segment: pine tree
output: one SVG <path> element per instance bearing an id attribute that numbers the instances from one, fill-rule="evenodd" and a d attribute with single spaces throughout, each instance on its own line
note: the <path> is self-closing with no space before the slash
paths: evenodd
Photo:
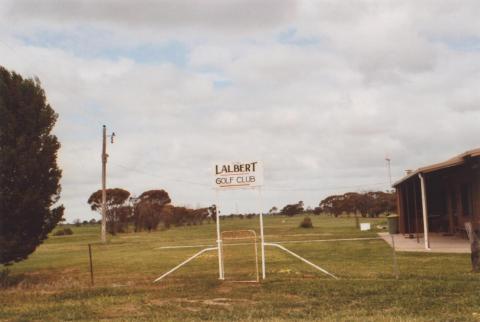
<path id="1" fill-rule="evenodd" d="M 46 101 L 45 93 L 38 79 L 24 79 L 19 75 L 0 66 L 0 264 L 10 264 L 27 258 L 44 241 L 55 226 L 62 218 L 64 210 L 63 205 L 57 205 L 61 188 L 59 182 L 62 173 L 57 164 L 57 153 L 60 147 L 57 137 L 51 133 L 58 116 Z"/>

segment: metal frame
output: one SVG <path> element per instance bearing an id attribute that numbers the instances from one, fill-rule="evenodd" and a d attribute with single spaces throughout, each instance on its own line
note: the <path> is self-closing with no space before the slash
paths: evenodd
<path id="1" fill-rule="evenodd" d="M 266 278 L 266 269 L 265 252 L 264 229 L 263 221 L 262 202 L 262 196 L 261 187 L 257 187 L 253 188 L 246 188 L 249 189 L 253 189 L 258 191 L 258 200 L 259 216 L 260 226 L 261 252 L 262 274 L 262 279 L 265 280 Z M 217 244 L 218 250 L 219 272 L 219 279 L 224 281 L 224 267 L 222 251 L 223 249 L 221 237 L 219 217 L 219 189 L 215 189 L 216 193 L 217 216 L 216 220 L 217 228 Z M 239 189 L 238 187 L 233 189 Z"/>
<path id="2" fill-rule="evenodd" d="M 236 281 L 232 282 L 259 282 L 259 274 L 258 259 L 257 240 L 257 236 L 255 230 L 237 230 L 235 231 L 225 231 L 221 232 L 222 246 L 222 256 L 225 254 L 224 250 L 225 240 L 253 240 L 255 259 L 256 280 Z M 242 233 L 249 233 L 251 236 L 241 237 L 226 237 L 224 236 L 233 233 L 237 234 Z M 224 265 L 224 256 L 222 258 L 222 264 L 223 274 L 225 274 Z M 243 245 L 241 244 L 230 244 L 230 246 L 237 245 Z M 248 245 L 248 242 L 243 244 Z"/>
<path id="3" fill-rule="evenodd" d="M 313 263 L 304 258 L 293 252 L 283 246 L 279 244 L 273 243 L 265 243 L 265 245 L 270 246 L 276 247 L 281 249 L 300 260 L 313 267 L 327 275 L 337 280 L 340 279 L 334 275 L 331 273 L 330 273 L 324 269 Z"/>
<path id="4" fill-rule="evenodd" d="M 217 247 L 213 247 L 211 248 L 206 248 L 198 252 L 197 253 L 178 265 L 169 271 L 165 273 L 156 279 L 155 278 L 154 283 L 159 281 L 165 277 L 172 273 L 181 267 L 197 257 L 204 253 L 208 251 L 217 250 Z"/>
<path id="5" fill-rule="evenodd" d="M 217 208 L 216 215 L 216 223 L 217 241 L 216 239 L 217 246 L 203 249 L 161 276 L 157 278 L 154 282 L 157 282 L 175 271 L 192 260 L 208 251 L 218 250 L 219 280 L 225 280 L 224 269 L 223 248 L 223 244 L 220 226 L 218 195 L 219 190 L 216 189 Z M 266 243 L 264 238 L 263 214 L 261 209 L 262 199 L 261 187 L 258 188 L 260 219 L 260 230 L 262 273 L 262 279 L 266 280 L 265 249 L 265 245 L 279 248 L 291 255 L 329 276 L 335 279 L 339 278 L 324 269 L 282 246 L 282 245 L 274 243 Z M 257 281 L 259 280 L 258 275 L 258 259 L 256 241 L 255 243 L 257 275 Z M 256 233 L 254 232 L 256 238 Z"/>

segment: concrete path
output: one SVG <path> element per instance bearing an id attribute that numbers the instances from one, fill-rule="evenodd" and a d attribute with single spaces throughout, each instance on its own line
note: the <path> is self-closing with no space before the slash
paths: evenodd
<path id="1" fill-rule="evenodd" d="M 416 238 L 405 238 L 404 235 L 398 234 L 394 235 L 395 247 L 397 251 L 418 252 L 452 253 L 470 253 L 470 245 L 467 239 L 464 239 L 457 236 L 444 236 L 438 233 L 430 233 L 429 236 L 430 246 L 431 250 L 425 250 L 423 236 L 419 237 L 419 244 Z M 383 232 L 378 234 L 391 246 L 392 245 L 390 234 Z"/>

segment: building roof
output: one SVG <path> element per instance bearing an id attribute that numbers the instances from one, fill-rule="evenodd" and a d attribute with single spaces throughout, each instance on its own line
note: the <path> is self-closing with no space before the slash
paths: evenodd
<path id="1" fill-rule="evenodd" d="M 398 185 L 412 177 L 417 175 L 420 173 L 428 173 L 438 171 L 443 169 L 460 165 L 465 163 L 465 160 L 470 157 L 476 157 L 480 156 L 480 148 L 470 150 L 456 156 L 450 159 L 443 162 L 437 163 L 423 167 L 417 169 L 401 179 L 394 183 L 393 186 L 394 187 Z"/>

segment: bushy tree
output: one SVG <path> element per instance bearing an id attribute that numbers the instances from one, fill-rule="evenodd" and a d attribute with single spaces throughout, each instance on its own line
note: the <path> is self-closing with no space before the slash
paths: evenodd
<path id="1" fill-rule="evenodd" d="M 382 213 L 395 211 L 396 207 L 396 196 L 395 192 L 372 191 L 363 193 L 349 192 L 342 195 L 333 195 L 327 197 L 321 201 L 318 208 L 321 212 L 333 214 L 336 217 L 343 213 L 354 214 L 360 213 L 362 217 L 376 217 Z"/>
<path id="2" fill-rule="evenodd" d="M 142 193 L 138 198 L 137 202 L 135 206 L 135 216 L 134 220 L 135 224 L 135 231 L 139 231 L 146 230 L 150 231 L 152 230 L 156 230 L 162 218 L 162 212 L 163 208 L 171 202 L 171 200 L 168 194 L 165 190 L 160 189 L 158 190 L 150 190 Z M 164 219 L 166 215 L 164 211 Z M 170 222 L 165 226 L 170 225 Z"/>
<path id="3" fill-rule="evenodd" d="M 396 209 L 396 196 L 395 192 L 387 192 L 378 191 L 372 192 L 367 193 L 368 197 L 372 200 L 368 212 L 369 216 L 373 217 L 377 217 L 381 214 L 387 212 L 394 212 Z"/>
<path id="4" fill-rule="evenodd" d="M 165 206 L 161 213 L 160 219 L 164 224 L 167 229 L 171 224 L 176 226 L 195 225 L 202 224 L 204 220 L 210 216 L 211 212 L 211 208 L 205 208 L 193 209 L 185 207 L 167 205 L 169 206 Z"/>
<path id="5" fill-rule="evenodd" d="M 111 189 L 106 189 L 106 211 L 107 231 L 114 236 L 118 232 L 123 231 L 124 224 L 128 223 L 128 214 L 130 213 L 130 209 L 126 203 L 131 193 L 126 190 L 119 188 L 115 188 Z M 97 211 L 101 214 L 102 196 L 102 190 L 98 190 L 91 195 L 87 201 L 93 211 Z"/>
<path id="6" fill-rule="evenodd" d="M 283 207 L 281 211 L 281 214 L 289 216 L 293 216 L 304 212 L 304 207 L 303 209 L 304 204 L 303 201 L 299 201 L 298 203 L 293 204 L 289 204 Z"/>
<path id="7" fill-rule="evenodd" d="M 344 210 L 343 201 L 343 196 L 339 195 L 333 195 L 327 197 L 320 202 L 319 206 L 324 213 L 332 214 L 336 217 L 342 214 Z"/>
<path id="8" fill-rule="evenodd" d="M 0 264 L 10 264 L 27 258 L 47 237 L 52 230 L 62 218 L 64 211 L 63 205 L 54 206 L 59 201 L 61 187 L 59 181 L 61 177 L 61 171 L 57 164 L 57 153 L 60 147 L 57 137 L 51 133 L 58 116 L 46 101 L 45 93 L 38 79 L 24 79 L 19 75 L 0 66 Z"/>

